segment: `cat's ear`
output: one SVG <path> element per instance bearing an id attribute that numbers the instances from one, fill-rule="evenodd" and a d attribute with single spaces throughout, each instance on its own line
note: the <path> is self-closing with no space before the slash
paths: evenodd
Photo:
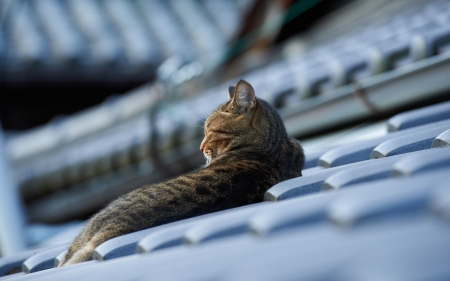
<path id="1" fill-rule="evenodd" d="M 252 86 L 247 82 L 243 80 L 241 80 L 237 83 L 233 98 L 233 102 L 236 102 L 240 107 L 246 111 L 251 108 L 256 104 L 256 98 L 254 90 Z"/>
<path id="2" fill-rule="evenodd" d="M 230 100 L 233 99 L 234 94 L 235 90 L 235 87 L 234 86 L 230 86 L 228 90 L 228 96 Z"/>

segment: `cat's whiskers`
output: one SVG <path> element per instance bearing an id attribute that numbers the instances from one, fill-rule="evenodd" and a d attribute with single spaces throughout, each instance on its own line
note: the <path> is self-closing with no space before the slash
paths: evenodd
<path id="1" fill-rule="evenodd" d="M 201 113 L 203 114 L 197 114 L 197 118 L 203 122 L 206 121 L 207 117 L 208 119 L 209 114 Z"/>
<path id="2" fill-rule="evenodd" d="M 197 119 L 203 123 L 206 121 L 206 118 L 201 117 L 197 117 Z"/>
<path id="3" fill-rule="evenodd" d="M 200 116 L 205 120 L 211 115 L 211 113 L 203 109 L 199 109 L 203 112 L 199 112 L 203 114 L 203 115 Z"/>

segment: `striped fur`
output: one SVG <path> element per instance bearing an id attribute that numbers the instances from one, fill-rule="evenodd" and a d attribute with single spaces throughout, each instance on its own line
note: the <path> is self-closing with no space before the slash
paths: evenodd
<path id="1" fill-rule="evenodd" d="M 252 86 L 241 79 L 235 87 L 231 87 L 230 100 L 217 108 L 205 122 L 205 137 L 200 148 L 208 159 L 206 167 L 163 183 L 144 186 L 117 199 L 91 219 L 83 231 L 72 244 L 60 266 L 68 265 L 92 259 L 93 249 L 109 239 L 132 232 L 167 223 L 204 214 L 262 201 L 266 190 L 277 183 L 300 175 L 304 164 L 303 150 L 298 142 L 288 136 L 282 121 L 276 110 L 263 100 L 256 98 Z"/>

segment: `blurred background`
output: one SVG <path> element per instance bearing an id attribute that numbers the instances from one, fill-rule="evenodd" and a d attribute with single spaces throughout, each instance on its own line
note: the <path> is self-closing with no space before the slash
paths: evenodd
<path id="1" fill-rule="evenodd" d="M 4 209 L 0 209 L 0 232 L 14 224 L 21 234 L 17 249 L 37 243 L 89 217 L 118 196 L 143 185 L 161 181 L 197 168 L 205 162 L 198 148 L 203 136 L 202 122 L 214 108 L 227 99 L 227 88 L 242 78 L 253 84 L 258 96 L 268 101 L 280 111 L 290 135 L 300 140 L 308 152 L 385 133 L 382 121 L 399 112 L 450 99 L 450 1 L 446 0 L 277 0 L 0 0 L 0 119 L 3 129 L 0 177 L 5 183 L 0 188 Z M 13 208 L 4 202 L 14 202 Z"/>

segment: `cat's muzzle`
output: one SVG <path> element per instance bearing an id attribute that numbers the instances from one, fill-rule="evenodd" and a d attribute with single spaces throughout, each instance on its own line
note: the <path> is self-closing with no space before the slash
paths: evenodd
<path id="1" fill-rule="evenodd" d="M 211 164 L 212 158 L 211 152 L 212 151 L 208 150 L 204 152 L 204 154 L 206 161 L 205 167 L 209 166 L 210 162 Z"/>

